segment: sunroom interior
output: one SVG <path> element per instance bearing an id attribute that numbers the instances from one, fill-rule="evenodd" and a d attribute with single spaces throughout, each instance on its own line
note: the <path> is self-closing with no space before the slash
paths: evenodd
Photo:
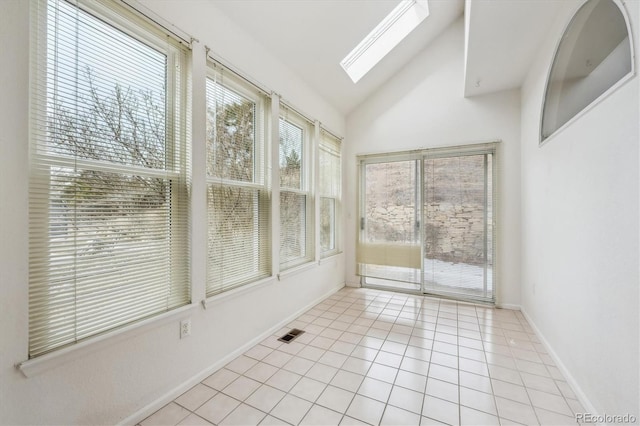
<path id="1" fill-rule="evenodd" d="M 640 416 L 640 106 L 637 74 L 640 18 L 639 0 L 314 0 L 5 0 L 0 3 L 0 129 L 0 284 L 0 424 L 531 424 L 638 423 Z M 312 398 L 295 394 L 295 382 L 285 388 L 246 373 L 270 353 L 288 358 L 267 365 L 274 376 L 323 384 Z M 519 383 L 525 396 L 521 413 L 504 389 Z M 432 393 L 431 380 L 454 388 L 452 400 Z M 270 404 L 252 394 L 260 386 L 282 394 Z M 464 384 L 471 372 L 490 385 L 485 392 Z M 377 398 L 364 385 L 376 382 L 390 391 Z M 311 375 L 315 367 L 336 370 L 329 379 Z M 482 357 L 477 371 L 468 371 L 471 351 Z M 233 379 L 257 383 L 245 396 Z M 233 403 L 227 412 L 212 405 L 221 397 Z M 434 375 L 447 365 L 455 379 Z M 442 352 L 452 338 L 458 353 Z M 316 355 L 295 361 L 304 348 Z M 553 391 L 535 384 L 555 380 Z M 220 372 L 234 376 L 221 386 Z M 392 366 L 394 379 L 379 372 Z M 410 374 L 422 388 L 407 385 Z M 275 342 L 281 334 L 294 342 Z M 443 416 L 445 402 L 454 414 Z"/>

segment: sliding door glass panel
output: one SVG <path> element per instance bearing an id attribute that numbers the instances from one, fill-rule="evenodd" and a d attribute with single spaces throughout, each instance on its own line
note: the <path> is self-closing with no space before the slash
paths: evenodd
<path id="1" fill-rule="evenodd" d="M 425 258 L 424 263 L 424 291 L 430 293 L 455 296 L 470 299 L 493 300 L 493 248 L 492 227 L 493 215 L 492 154 L 481 154 L 436 158 L 424 158 L 423 208 L 425 228 L 424 237 Z"/>
<path id="2" fill-rule="evenodd" d="M 361 230 L 357 253 L 359 274 L 363 277 L 366 285 L 383 286 L 396 289 L 421 291 L 421 252 L 419 222 L 420 214 L 419 210 L 420 204 L 419 198 L 420 166 L 419 160 L 364 163 L 362 170 Z"/>

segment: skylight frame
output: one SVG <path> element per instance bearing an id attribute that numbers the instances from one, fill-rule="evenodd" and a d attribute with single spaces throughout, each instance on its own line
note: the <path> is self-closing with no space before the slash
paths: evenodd
<path id="1" fill-rule="evenodd" d="M 340 63 L 342 67 L 355 84 L 376 65 L 423 21 L 429 16 L 428 0 L 402 0 Z"/>

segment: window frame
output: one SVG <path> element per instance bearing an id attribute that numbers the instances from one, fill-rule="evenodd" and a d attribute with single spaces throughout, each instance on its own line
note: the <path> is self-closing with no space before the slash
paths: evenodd
<path id="1" fill-rule="evenodd" d="M 190 266 L 189 235 L 190 210 L 188 200 L 190 177 L 190 131 L 188 127 L 190 107 L 187 101 L 191 75 L 189 67 L 191 54 L 190 46 L 160 26 L 149 22 L 133 9 L 124 5 L 101 1 L 33 0 L 31 4 L 31 22 L 33 26 L 33 36 L 31 44 L 30 136 L 29 227 L 31 235 L 29 245 L 29 292 L 51 288 L 51 271 L 47 268 L 43 278 L 37 278 L 34 268 L 51 263 L 52 249 L 58 246 L 49 234 L 52 223 L 49 208 L 52 194 L 50 184 L 55 168 L 64 167 L 92 172 L 107 172 L 119 176 L 129 175 L 161 180 L 171 188 L 166 196 L 168 220 L 166 226 L 167 249 L 165 253 L 176 268 L 172 268 L 165 284 L 169 293 L 179 291 L 186 295 L 177 305 L 155 310 L 148 315 L 139 315 L 128 321 L 105 327 L 104 320 L 89 323 L 94 327 L 101 326 L 98 330 L 80 337 L 76 335 L 72 340 L 65 339 L 63 343 L 50 342 L 42 348 L 34 347 L 31 324 L 42 315 L 46 321 L 51 322 L 51 312 L 34 310 L 30 297 L 28 360 L 20 365 L 23 371 L 28 370 L 32 364 L 36 365 L 108 338 L 168 317 L 172 317 L 193 305 L 190 281 Z M 145 47 L 159 52 L 165 57 L 164 102 L 164 164 L 162 168 L 117 163 L 108 158 L 88 159 L 66 153 L 47 151 L 51 139 L 46 130 L 50 124 L 49 105 L 51 93 L 49 76 L 58 74 L 52 70 L 48 51 L 51 9 L 59 9 L 61 3 L 84 14 Z M 34 219 L 42 211 L 46 212 L 43 219 Z M 97 260 L 96 266 L 110 266 Z M 67 277 L 76 273 L 77 269 L 74 267 Z M 80 247 L 72 250 L 74 258 Z M 119 296 L 126 296 L 129 291 L 122 291 Z M 147 298 L 140 303 L 148 303 L 153 299 Z M 42 188 L 49 188 L 47 192 L 38 192 Z M 77 56 L 77 50 L 71 53 Z"/>
<path id="2" fill-rule="evenodd" d="M 326 258 L 341 253 L 341 221 L 340 221 L 342 206 L 342 140 L 321 127 L 318 148 L 318 163 L 319 175 L 318 190 L 319 208 L 318 227 L 321 228 L 322 217 L 322 204 L 323 200 L 329 200 L 333 202 L 330 223 L 330 238 L 333 246 L 323 251 L 322 242 L 322 231 L 320 228 L 320 234 L 318 244 L 321 259 Z M 323 177 L 323 170 L 321 160 L 323 149 L 327 155 L 337 157 L 337 169 L 338 173 L 337 194 L 323 194 L 321 184 Z"/>
<path id="3" fill-rule="evenodd" d="M 281 185 L 278 181 L 280 197 L 280 222 L 279 226 L 280 238 L 282 237 L 282 207 L 281 202 L 283 193 L 293 194 L 305 197 L 304 225 L 299 228 L 304 229 L 305 243 L 305 255 L 283 260 L 282 251 L 282 241 L 280 241 L 279 270 L 282 272 L 310 262 L 315 261 L 315 214 L 314 210 L 316 187 L 313 172 L 313 162 L 315 158 L 315 124 L 310 121 L 289 106 L 281 102 L 277 128 L 280 129 L 282 120 L 302 130 L 301 150 L 302 150 L 301 158 L 300 189 Z M 279 138 L 276 152 L 280 153 L 280 142 L 281 136 L 279 131 Z M 274 144 L 274 151 L 277 145 Z"/>
<path id="4" fill-rule="evenodd" d="M 246 189 L 258 191 L 258 196 L 256 208 L 260 212 L 260 204 L 264 203 L 266 207 L 267 222 L 266 241 L 258 242 L 258 246 L 267 250 L 266 255 L 258 254 L 258 258 L 266 256 L 266 271 L 235 282 L 229 285 L 221 284 L 216 291 L 210 284 L 211 276 L 210 277 L 209 255 L 207 259 L 206 298 L 211 298 L 232 290 L 249 285 L 273 276 L 271 261 L 272 254 L 271 249 L 272 229 L 269 177 L 269 121 L 271 116 L 270 109 L 271 102 L 268 96 L 260 89 L 247 82 L 240 76 L 215 61 L 209 60 L 207 66 L 205 89 L 210 81 L 221 86 L 224 90 L 228 90 L 254 103 L 255 107 L 254 126 L 253 165 L 252 181 L 245 181 L 212 175 L 205 171 L 207 195 L 210 187 Z M 221 76 L 222 81 L 216 81 L 217 76 Z M 262 128 L 258 130 L 258 123 L 262 124 Z M 253 238 L 260 239 L 260 233 Z M 208 201 L 207 202 L 207 214 L 209 214 Z M 206 98 L 207 108 L 210 101 Z M 207 223 L 207 234 L 209 231 Z M 260 194 L 265 197 L 263 200 Z"/>
<path id="5" fill-rule="evenodd" d="M 580 4 L 575 7 L 563 27 L 562 32 L 557 41 L 551 57 L 548 63 L 544 87 L 541 99 L 538 128 L 538 146 L 541 147 L 561 133 L 588 112 L 615 92 L 622 86 L 635 77 L 636 73 L 636 63 L 634 42 L 634 38 L 628 13 L 623 3 L 618 0 L 611 0 L 618 8 L 625 21 L 627 33 L 628 34 L 631 59 L 631 70 L 594 99 L 577 112 L 563 124 L 546 136 L 545 137 L 544 130 L 545 110 L 551 82 L 552 73 L 559 53 L 568 31 L 570 30 L 575 21 L 576 17 L 591 0 L 583 0 Z"/>

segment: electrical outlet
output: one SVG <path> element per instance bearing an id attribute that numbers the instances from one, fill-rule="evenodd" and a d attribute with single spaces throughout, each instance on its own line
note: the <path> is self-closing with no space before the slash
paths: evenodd
<path id="1" fill-rule="evenodd" d="M 181 340 L 183 338 L 191 335 L 191 320 L 189 319 L 185 319 L 180 322 L 180 336 Z"/>

